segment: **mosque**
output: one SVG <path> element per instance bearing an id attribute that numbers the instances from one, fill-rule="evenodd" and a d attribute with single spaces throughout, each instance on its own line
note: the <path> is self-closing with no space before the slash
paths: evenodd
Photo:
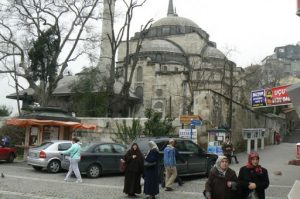
<path id="1" fill-rule="evenodd" d="M 134 55 L 136 44 L 141 34 L 145 35 L 139 55 L 139 60 L 135 68 L 133 81 L 131 87 L 135 94 L 140 100 L 131 111 L 131 117 L 144 117 L 144 109 L 151 108 L 159 112 L 164 116 L 170 116 L 173 118 L 177 118 L 181 115 L 193 114 L 201 116 L 213 121 L 216 125 L 220 123 L 226 123 L 226 119 L 231 101 L 242 102 L 245 98 L 241 90 L 244 81 L 239 81 L 244 74 L 243 68 L 236 67 L 236 64 L 228 59 L 216 46 L 215 42 L 209 40 L 209 34 L 199 27 L 196 23 L 189 19 L 180 16 L 174 10 L 173 1 L 169 0 L 167 12 L 167 16 L 154 22 L 150 28 L 144 32 L 137 32 L 130 40 L 130 56 Z M 117 73 L 120 80 L 122 80 L 124 73 L 123 63 L 126 57 L 126 43 L 125 41 L 120 45 L 117 66 Z"/>

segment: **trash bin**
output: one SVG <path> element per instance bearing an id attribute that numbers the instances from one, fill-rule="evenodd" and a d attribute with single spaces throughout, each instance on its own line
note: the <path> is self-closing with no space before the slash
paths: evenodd
<path id="1" fill-rule="evenodd" d="M 296 158 L 299 159 L 300 159 L 300 143 L 297 143 L 296 146 Z"/>

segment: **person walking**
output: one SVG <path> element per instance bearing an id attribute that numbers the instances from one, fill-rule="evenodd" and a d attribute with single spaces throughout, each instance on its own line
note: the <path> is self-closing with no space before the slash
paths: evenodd
<path id="1" fill-rule="evenodd" d="M 250 195 L 248 194 L 254 194 L 256 195 L 258 199 L 265 199 L 265 189 L 267 189 L 269 185 L 269 180 L 268 173 L 267 169 L 263 168 L 259 163 L 260 157 L 259 159 L 259 154 L 256 152 L 251 152 L 248 156 L 248 162 L 246 166 L 241 167 L 239 172 L 238 179 L 238 184 L 240 191 L 240 199 L 248 199 L 246 198 Z"/>
<path id="2" fill-rule="evenodd" d="M 78 164 L 80 160 L 81 147 L 79 143 L 79 139 L 75 137 L 73 138 L 72 139 L 72 143 L 73 143 L 71 147 L 66 151 L 62 152 L 63 155 L 69 155 L 70 157 L 70 163 L 69 170 L 64 180 L 65 181 L 67 182 L 68 181 L 70 176 L 71 176 L 72 172 L 74 172 L 76 177 L 77 178 L 76 183 L 81 183 L 82 181 L 81 175 L 78 166 Z"/>
<path id="3" fill-rule="evenodd" d="M 123 159 L 124 159 L 126 165 L 125 174 L 124 187 L 123 192 L 127 194 L 128 194 L 129 197 L 136 197 L 135 193 L 136 194 L 140 194 L 141 192 L 141 187 L 140 183 L 141 177 L 143 173 L 144 162 L 144 158 L 137 144 L 138 143 L 133 143 L 130 149 L 128 150 Z"/>
<path id="4" fill-rule="evenodd" d="M 276 144 L 279 145 L 281 141 L 281 136 L 279 132 L 277 131 L 275 131 L 275 136 Z"/>
<path id="5" fill-rule="evenodd" d="M 235 163 L 237 164 L 240 162 L 237 159 L 236 155 L 233 154 L 235 150 L 231 141 L 230 142 L 230 138 L 231 137 L 227 136 L 226 135 L 224 143 L 222 145 L 223 154 L 228 158 L 230 164 L 231 162 L 232 157 L 236 158 L 235 159 Z"/>
<path id="6" fill-rule="evenodd" d="M 145 158 L 145 162 L 151 163 L 155 163 L 154 165 L 150 166 L 144 167 L 144 191 L 145 195 L 148 195 L 147 199 L 155 199 L 155 194 L 156 196 L 159 192 L 159 185 L 158 166 L 159 154 L 159 150 L 157 146 L 154 141 L 149 141 L 149 145 L 150 149 Z"/>
<path id="7" fill-rule="evenodd" d="M 175 140 L 170 138 L 169 143 L 165 148 L 164 151 L 164 165 L 166 174 L 165 181 L 165 190 L 167 191 L 171 191 L 173 190 L 172 185 L 174 182 L 177 176 L 176 161 L 176 151 L 174 147 L 175 145 Z"/>
<path id="8" fill-rule="evenodd" d="M 205 185 L 205 189 L 204 194 L 207 199 L 237 199 L 237 176 L 234 170 L 230 169 L 229 166 L 229 161 L 227 157 L 225 156 L 219 156 L 216 162 L 214 167 L 210 171 L 208 179 Z"/>

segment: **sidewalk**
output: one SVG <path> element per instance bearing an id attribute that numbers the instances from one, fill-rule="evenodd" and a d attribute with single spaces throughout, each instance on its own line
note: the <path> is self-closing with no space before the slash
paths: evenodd
<path id="1" fill-rule="evenodd" d="M 300 180 L 300 166 L 288 165 L 289 160 L 292 160 L 296 158 L 296 145 L 293 143 L 285 143 L 285 142 L 278 145 L 274 145 L 266 146 L 264 150 L 258 150 L 260 157 L 260 164 L 268 170 L 270 182 L 270 186 L 268 189 L 272 187 L 285 187 L 286 189 L 284 192 L 290 191 L 294 184 L 296 180 Z M 238 175 L 239 168 L 247 164 L 248 154 L 245 152 L 237 154 L 237 157 L 239 161 L 239 164 L 232 163 L 231 168 L 235 170 Z M 273 173 L 278 171 L 282 172 L 282 175 L 276 175 Z M 300 199 L 300 189 L 298 189 L 296 194 Z M 283 198 L 287 198 L 288 193 L 282 193 L 285 197 Z M 268 191 L 267 189 L 266 194 L 268 197 Z M 291 198 L 294 199 L 296 198 Z"/>

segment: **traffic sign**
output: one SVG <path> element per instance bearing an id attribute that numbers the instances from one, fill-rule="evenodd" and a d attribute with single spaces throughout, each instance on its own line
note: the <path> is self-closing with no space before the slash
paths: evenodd
<path id="1" fill-rule="evenodd" d="M 201 126 L 202 125 L 202 121 L 200 120 L 192 120 L 191 123 L 191 125 L 197 126 Z"/>
<path id="2" fill-rule="evenodd" d="M 199 115 L 181 115 L 180 118 L 180 123 L 187 125 L 189 125 L 191 122 L 191 120 L 202 120 L 201 116 Z"/>

